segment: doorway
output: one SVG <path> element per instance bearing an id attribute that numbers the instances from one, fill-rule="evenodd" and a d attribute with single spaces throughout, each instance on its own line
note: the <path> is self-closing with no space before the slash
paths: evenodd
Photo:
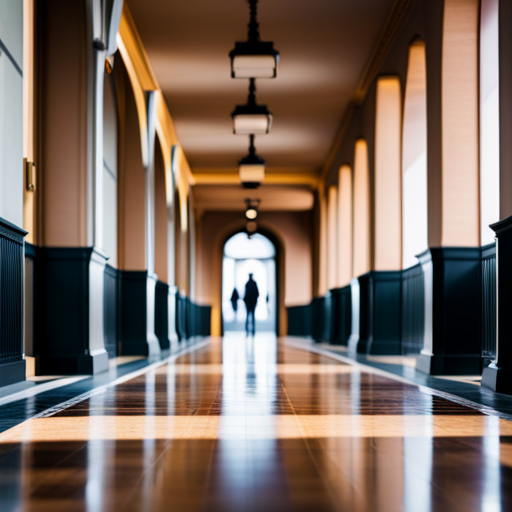
<path id="1" fill-rule="evenodd" d="M 245 294 L 245 286 L 249 278 L 249 274 L 252 274 L 258 288 L 259 295 L 255 310 L 256 332 L 276 332 L 277 320 L 276 249 L 274 243 L 264 235 L 257 233 L 250 237 L 244 232 L 239 232 L 228 239 L 224 245 L 222 275 L 222 318 L 224 331 L 245 331 L 246 309 L 243 299 Z"/>

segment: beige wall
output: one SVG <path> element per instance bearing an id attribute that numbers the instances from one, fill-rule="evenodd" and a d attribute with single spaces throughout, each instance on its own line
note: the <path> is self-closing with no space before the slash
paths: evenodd
<path id="1" fill-rule="evenodd" d="M 124 92 L 119 102 L 120 112 L 120 127 L 119 164 L 118 207 L 118 256 L 119 268 L 123 270 L 146 270 L 146 247 L 145 174 L 143 163 L 138 114 L 134 96 L 126 74 L 119 71 L 120 63 L 119 61 L 116 80 L 118 84 L 118 92 Z"/>
<path id="2" fill-rule="evenodd" d="M 369 271 L 370 269 L 370 258 L 371 254 L 370 241 L 370 183 L 368 157 L 368 147 L 367 142 L 363 139 L 358 139 L 355 145 L 354 170 L 353 207 L 353 277 L 357 277 Z"/>
<path id="3" fill-rule="evenodd" d="M 479 0 L 445 0 L 443 33 L 442 88 L 442 128 L 443 142 L 442 193 L 442 246 L 478 246 L 480 242 L 479 199 L 479 185 L 478 82 L 478 52 Z"/>
<path id="4" fill-rule="evenodd" d="M 352 262 L 353 250 L 352 246 L 353 238 L 352 181 L 352 171 L 349 165 L 342 165 L 339 170 L 338 205 L 338 220 L 337 224 L 338 228 L 337 238 L 338 248 L 338 258 L 337 267 L 338 271 L 337 286 L 343 287 L 349 284 L 352 277 Z"/>
<path id="5" fill-rule="evenodd" d="M 400 81 L 397 76 L 391 77 L 382 77 L 377 81 L 376 92 L 375 149 L 374 176 L 374 246 L 373 269 L 378 271 L 385 270 L 396 270 L 401 268 L 402 260 L 402 228 L 401 201 L 402 197 L 401 162 L 401 122 L 402 118 L 401 105 L 401 92 Z"/>
<path id="6" fill-rule="evenodd" d="M 44 3 L 44 8 L 40 14 L 42 21 L 42 34 L 38 50 L 38 57 L 45 72 L 39 76 L 40 124 L 40 155 L 38 168 L 43 200 L 43 246 L 86 246 L 86 222 L 87 124 L 87 39 L 84 34 L 85 4 L 62 0 Z"/>

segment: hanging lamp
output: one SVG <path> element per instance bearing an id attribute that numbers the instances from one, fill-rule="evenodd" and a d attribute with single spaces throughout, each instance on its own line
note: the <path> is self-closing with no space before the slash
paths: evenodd
<path id="1" fill-rule="evenodd" d="M 255 78 L 250 78 L 249 92 L 247 104 L 243 105 L 237 105 L 235 109 L 231 114 L 233 126 L 233 134 L 247 135 L 252 134 L 258 135 L 263 134 L 268 134 L 272 124 L 273 116 L 266 105 L 258 105 L 256 102 L 255 90 L 256 92 L 255 82 Z"/>
<path id="2" fill-rule="evenodd" d="M 246 198 L 244 201 L 246 205 L 245 217 L 250 221 L 255 221 L 258 216 L 258 209 L 260 201 L 259 199 L 254 199 Z"/>
<path id="3" fill-rule="evenodd" d="M 248 0 L 250 11 L 250 20 L 248 26 L 248 40 L 244 42 L 236 42 L 235 47 L 229 54 L 231 61 L 231 74 L 232 78 L 275 78 L 277 74 L 277 70 L 279 58 L 279 52 L 274 49 L 273 42 L 266 42 L 260 41 L 259 26 L 257 19 L 257 8 L 258 0 Z"/>
<path id="4" fill-rule="evenodd" d="M 239 177 L 242 184 L 245 188 L 257 188 L 263 180 L 265 175 L 265 160 L 259 157 L 256 153 L 254 142 L 254 136 L 252 133 L 249 137 L 250 142 L 248 155 L 243 158 L 238 162 L 239 168 Z"/>

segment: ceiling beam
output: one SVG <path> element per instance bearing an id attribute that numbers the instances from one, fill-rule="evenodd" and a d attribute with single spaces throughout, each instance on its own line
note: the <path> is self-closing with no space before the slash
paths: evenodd
<path id="1" fill-rule="evenodd" d="M 267 185 L 294 185 L 307 186 L 314 190 L 317 188 L 320 180 L 319 174 L 310 172 L 308 173 L 302 172 L 298 173 L 278 172 L 267 173 L 262 184 Z M 240 180 L 237 172 L 229 172 L 193 172 L 194 185 L 240 185 Z"/>

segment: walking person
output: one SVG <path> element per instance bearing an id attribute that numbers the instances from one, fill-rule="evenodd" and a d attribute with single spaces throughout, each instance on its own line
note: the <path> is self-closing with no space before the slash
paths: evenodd
<path id="1" fill-rule="evenodd" d="M 246 335 L 252 334 L 254 337 L 255 331 L 255 310 L 259 294 L 258 288 L 256 283 L 253 278 L 253 274 L 251 272 L 249 275 L 249 279 L 245 286 L 245 291 L 244 300 L 246 307 L 247 312 L 246 323 Z"/>
<path id="2" fill-rule="evenodd" d="M 236 288 L 234 288 L 230 299 L 232 306 L 232 307 L 234 314 L 234 320 L 236 323 L 237 318 L 238 302 L 239 298 L 240 298 Z"/>

